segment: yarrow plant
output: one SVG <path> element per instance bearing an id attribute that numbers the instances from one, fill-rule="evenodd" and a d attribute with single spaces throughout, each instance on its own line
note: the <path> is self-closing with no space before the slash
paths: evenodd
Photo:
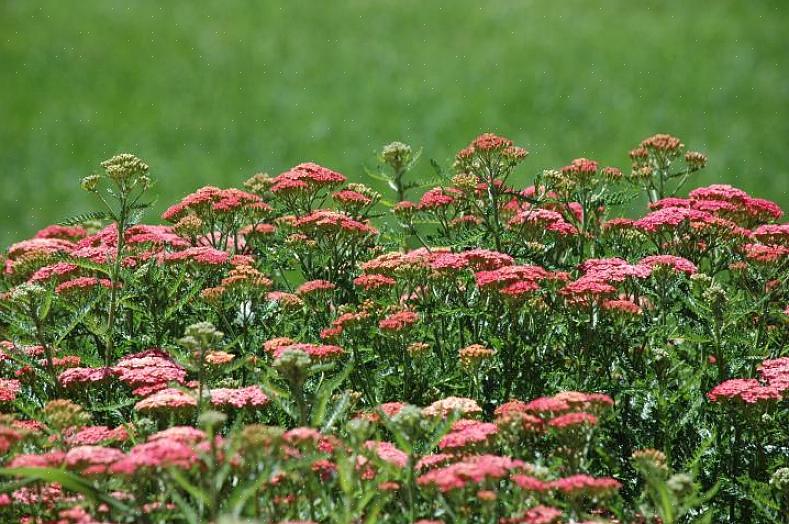
<path id="1" fill-rule="evenodd" d="M 418 152 L 398 141 L 383 147 L 370 178 L 387 183 L 380 192 L 318 163 L 305 162 L 274 176 L 258 172 L 238 188 L 201 187 L 164 211 L 161 225 L 140 222 L 152 184 L 148 165 L 132 154 L 116 155 L 81 183 L 105 209 L 52 225 L 6 249 L 0 287 L 0 521 L 25 523 L 248 522 L 580 523 L 781 522 L 789 513 L 789 228 L 778 205 L 722 183 L 680 192 L 709 161 L 669 134 L 650 136 L 631 152 L 627 171 L 584 157 L 536 174 L 525 188 L 513 185 L 527 164 L 527 150 L 504 137 L 484 132 L 457 153 L 450 167 L 431 161 L 437 184 L 427 183 Z M 640 198 L 645 205 L 638 217 L 622 216 L 617 207 Z"/>

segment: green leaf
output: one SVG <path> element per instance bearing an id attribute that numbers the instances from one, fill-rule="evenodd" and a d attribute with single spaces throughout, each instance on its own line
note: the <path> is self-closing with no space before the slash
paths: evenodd
<path id="1" fill-rule="evenodd" d="M 111 220 L 112 218 L 107 212 L 103 211 L 95 211 L 86 213 L 76 215 L 59 222 L 59 225 L 66 226 L 71 226 L 76 225 L 95 220 Z"/>
<path id="2" fill-rule="evenodd" d="M 38 317 L 40 321 L 44 321 L 46 318 L 50 310 L 54 295 L 55 294 L 50 291 L 46 293 L 45 300 L 38 309 Z"/>
<path id="3" fill-rule="evenodd" d="M 349 362 L 342 371 L 330 380 L 321 385 L 316 395 L 317 403 L 311 415 L 311 422 L 314 427 L 321 426 L 326 412 L 326 408 L 331 397 L 335 390 L 345 381 L 352 371 L 354 366 L 353 362 Z"/>
<path id="4" fill-rule="evenodd" d="M 133 405 L 137 402 L 135 398 L 130 398 L 116 403 L 91 407 L 91 412 L 105 412 L 117 410 L 126 407 Z"/>
<path id="5" fill-rule="evenodd" d="M 371 173 L 367 173 L 369 177 L 382 182 L 389 183 L 393 180 L 389 177 L 385 175 L 380 175 Z"/>
<path id="6" fill-rule="evenodd" d="M 143 208 L 133 210 L 127 220 L 126 224 L 127 228 L 138 224 L 142 218 L 144 214 L 144 208 Z"/>
<path id="7" fill-rule="evenodd" d="M 197 513 L 191 505 L 182 497 L 177 492 L 173 491 L 169 494 L 181 511 L 184 518 L 191 524 L 200 524 L 201 520 Z"/>
<path id="8" fill-rule="evenodd" d="M 443 169 L 439 162 L 434 159 L 430 159 L 429 162 L 435 174 L 439 179 L 444 181 L 449 180 L 449 177 L 445 174 Z"/>
<path id="9" fill-rule="evenodd" d="M 245 484 L 241 484 L 234 489 L 230 494 L 227 500 L 225 507 L 229 508 L 234 516 L 239 516 L 243 510 L 248 500 L 257 493 L 260 488 L 271 479 L 266 475 L 259 475 L 255 481 Z"/>
<path id="10" fill-rule="evenodd" d="M 212 503 L 209 496 L 198 486 L 189 481 L 183 473 L 183 472 L 175 468 L 168 469 L 168 473 L 173 480 L 185 491 L 196 500 L 200 502 L 204 506 L 210 506 Z"/>
<path id="11" fill-rule="evenodd" d="M 169 320 L 173 315 L 182 310 L 182 308 L 192 300 L 202 289 L 203 280 L 199 280 L 187 292 L 181 294 L 179 298 L 176 301 L 166 308 L 163 317 L 165 321 Z"/>
<path id="12" fill-rule="evenodd" d="M 321 433 L 327 433 L 331 431 L 336 421 L 346 410 L 350 403 L 350 395 L 348 392 L 344 392 L 342 396 L 338 402 L 336 402 L 328 419 L 323 425 L 321 429 Z"/>
<path id="13" fill-rule="evenodd" d="M 56 336 L 53 345 L 58 346 L 85 318 L 91 311 L 93 307 L 99 300 L 97 297 L 90 302 L 77 309 L 72 316 L 59 332 Z"/>

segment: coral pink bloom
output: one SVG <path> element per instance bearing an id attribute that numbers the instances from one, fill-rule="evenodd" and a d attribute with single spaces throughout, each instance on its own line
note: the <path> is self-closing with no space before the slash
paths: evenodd
<path id="1" fill-rule="evenodd" d="M 498 269 L 486 271 L 480 271 L 475 274 L 475 279 L 478 287 L 482 289 L 491 288 L 498 288 L 519 281 L 524 281 L 537 282 L 543 280 L 552 278 L 552 273 L 539 266 L 533 265 L 515 265 L 502 267 Z"/>
<path id="2" fill-rule="evenodd" d="M 562 173 L 576 176 L 581 175 L 588 175 L 596 173 L 598 169 L 598 162 L 585 158 L 577 158 L 571 162 L 571 164 L 561 168 Z"/>
<path id="3" fill-rule="evenodd" d="M 540 397 L 527 403 L 524 407 L 526 411 L 538 414 L 547 413 L 560 413 L 565 412 L 571 409 L 569 403 L 563 400 L 558 399 L 554 397 Z"/>
<path id="4" fill-rule="evenodd" d="M 70 469 L 81 470 L 83 474 L 98 474 L 105 473 L 111 465 L 125 457 L 124 453 L 118 449 L 101 446 L 91 445 L 85 445 L 73 448 L 66 453 L 64 461 L 66 466 Z"/>
<path id="5" fill-rule="evenodd" d="M 778 245 L 746 244 L 743 248 L 746 258 L 751 261 L 764 264 L 771 264 L 779 261 L 785 258 L 789 257 L 789 247 Z"/>
<path id="6" fill-rule="evenodd" d="M 399 311 L 386 317 L 379 322 L 379 327 L 382 331 L 393 332 L 398 332 L 414 324 L 419 320 L 419 316 L 416 312 L 410 311 Z"/>
<path id="7" fill-rule="evenodd" d="M 509 220 L 508 224 L 511 229 L 517 226 L 527 226 L 530 228 L 536 228 L 538 233 L 546 231 L 557 233 L 561 236 L 569 236 L 578 234 L 577 228 L 565 220 L 563 216 L 558 212 L 540 208 L 536 209 L 529 208 L 518 212 L 514 217 Z M 533 232 L 533 229 L 528 230 Z"/>
<path id="8" fill-rule="evenodd" d="M 487 443 L 489 439 L 498 432 L 498 425 L 491 423 L 487 423 L 476 421 L 463 421 L 470 423 L 458 428 L 457 423 L 453 426 L 453 430 L 442 438 L 439 444 L 439 449 L 446 450 L 453 450 L 463 448 L 477 444 Z"/>
<path id="9" fill-rule="evenodd" d="M 393 287 L 396 283 L 395 279 L 384 275 L 376 274 L 366 274 L 358 277 L 353 280 L 354 285 L 360 287 L 365 290 L 373 290 L 381 288 Z"/>
<path id="10" fill-rule="evenodd" d="M 184 409 L 188 409 L 196 407 L 197 403 L 196 399 L 191 395 L 179 389 L 171 388 L 167 388 L 156 392 L 140 401 L 136 403 L 135 410 L 141 412 L 174 411 Z"/>
<path id="11" fill-rule="evenodd" d="M 340 232 L 361 235 L 378 235 L 378 230 L 367 222 L 360 222 L 343 213 L 329 210 L 321 209 L 304 216 L 298 217 L 295 221 L 294 226 L 299 229 L 305 232 L 314 232 L 335 233 Z"/>
<path id="12" fill-rule="evenodd" d="M 76 226 L 50 225 L 40 230 L 35 234 L 34 238 L 52 238 L 70 241 L 76 241 L 87 236 L 87 232 L 83 227 Z"/>
<path id="13" fill-rule="evenodd" d="M 604 300 L 602 304 L 602 309 L 608 311 L 634 316 L 639 315 L 643 312 L 637 304 L 630 300 L 623 300 Z"/>
<path id="14" fill-rule="evenodd" d="M 521 516 L 510 518 L 502 518 L 499 524 L 553 524 L 558 523 L 563 515 L 562 511 L 554 507 L 542 505 L 538 505 L 528 510 Z"/>
<path id="15" fill-rule="evenodd" d="M 14 401 L 21 388 L 21 384 L 19 380 L 13 379 L 0 379 L 0 402 L 4 403 Z"/>
<path id="16" fill-rule="evenodd" d="M 102 382 L 115 376 L 115 371 L 111 368 L 85 368 L 75 367 L 64 371 L 58 376 L 58 380 L 62 387 L 67 388 L 89 384 Z"/>
<path id="17" fill-rule="evenodd" d="M 522 474 L 511 475 L 511 480 L 520 488 L 527 491 L 538 492 L 544 492 L 552 489 L 549 483 L 528 475 Z"/>
<path id="18" fill-rule="evenodd" d="M 119 426 L 113 429 L 106 426 L 86 426 L 76 431 L 72 430 L 68 430 L 64 431 L 64 441 L 71 446 L 94 446 L 102 443 L 115 442 L 125 442 L 128 438 L 128 434 L 125 427 Z"/>
<path id="19" fill-rule="evenodd" d="M 780 391 L 784 391 L 789 390 L 789 357 L 782 357 L 775 359 L 769 359 L 762 362 L 757 368 L 762 379 L 766 381 L 768 385 Z M 786 312 L 789 316 L 789 311 Z"/>
<path id="20" fill-rule="evenodd" d="M 140 245 L 142 244 L 161 247 L 166 246 L 173 248 L 180 249 L 189 247 L 189 242 L 174 232 L 172 226 L 154 225 L 140 225 L 131 226 L 126 232 L 125 236 L 127 245 Z"/>
<path id="21" fill-rule="evenodd" d="M 281 345 L 273 349 L 271 353 L 274 358 L 278 358 L 287 351 L 299 350 L 304 352 L 312 358 L 322 360 L 336 358 L 342 356 L 345 352 L 343 348 L 335 345 L 300 343 L 285 345 Z"/>
<path id="22" fill-rule="evenodd" d="M 330 291 L 334 290 L 337 287 L 332 283 L 325 280 L 313 280 L 304 283 L 297 288 L 296 293 L 301 296 Z"/>
<path id="23" fill-rule="evenodd" d="M 185 249 L 181 251 L 171 252 L 163 252 L 158 255 L 158 261 L 163 264 L 172 264 L 192 262 L 199 265 L 210 266 L 217 266 L 227 264 L 231 261 L 231 254 L 208 246 L 199 246 Z"/>
<path id="24" fill-rule="evenodd" d="M 365 206 L 372 203 L 372 199 L 369 197 L 357 191 L 346 189 L 333 193 L 332 198 L 340 204 L 350 205 Z"/>
<path id="25" fill-rule="evenodd" d="M 67 240 L 63 240 L 58 238 L 32 238 L 34 239 L 25 240 L 14 244 L 9 247 L 7 253 L 9 259 L 16 259 L 28 253 L 70 253 L 75 249 L 75 244 Z"/>
<path id="26" fill-rule="evenodd" d="M 311 162 L 307 162 L 298 165 L 272 179 L 272 192 L 277 192 L 273 189 L 279 184 L 291 181 L 300 181 L 312 186 L 318 187 L 323 186 L 335 186 L 345 183 L 347 180 L 345 176 L 330 169 Z"/>
<path id="27" fill-rule="evenodd" d="M 480 135 L 473 140 L 470 145 L 472 147 L 476 150 L 483 151 L 491 151 L 504 149 L 513 145 L 512 141 L 508 138 L 499 136 L 488 132 Z"/>
<path id="28" fill-rule="evenodd" d="M 113 372 L 120 381 L 135 389 L 134 393 L 142 395 L 157 389 L 161 389 L 171 382 L 183 384 L 186 377 L 186 370 L 171 359 L 167 353 L 159 349 L 150 349 L 143 352 L 129 355 L 119 360 L 113 368 Z"/>
<path id="29" fill-rule="evenodd" d="M 110 466 L 109 471 L 116 474 L 131 475 L 141 470 L 172 467 L 187 469 L 198 463 L 197 452 L 189 445 L 173 440 L 160 439 L 137 445 L 132 448 L 127 455 Z"/>
<path id="30" fill-rule="evenodd" d="M 13 457 L 7 466 L 11 468 L 37 468 L 60 467 L 65 459 L 65 452 L 58 450 L 40 454 L 20 454 Z"/>
<path id="31" fill-rule="evenodd" d="M 373 441 L 367 441 L 364 448 L 375 451 L 378 457 L 385 462 L 392 464 L 400 468 L 406 467 L 408 458 L 407 454 L 399 449 L 393 444 L 389 442 Z"/>
<path id="32" fill-rule="evenodd" d="M 445 418 L 454 413 L 458 413 L 462 415 L 474 415 L 482 413 L 482 410 L 475 400 L 468 398 L 451 396 L 434 402 L 429 406 L 422 409 L 422 414 L 426 416 Z"/>
<path id="33" fill-rule="evenodd" d="M 511 458 L 492 455 L 477 455 L 466 458 L 462 461 L 429 471 L 417 478 L 417 483 L 422 486 L 433 486 L 440 491 L 445 492 L 462 488 L 468 485 L 475 487 L 488 479 L 500 479 L 506 477 L 510 472 L 524 467 L 525 463 Z"/>
<path id="34" fill-rule="evenodd" d="M 782 391 L 778 388 L 772 385 L 764 386 L 756 379 L 730 379 L 719 384 L 706 394 L 710 401 L 715 402 L 738 399 L 748 404 L 753 404 L 761 401 L 780 400 L 782 397 Z"/>
<path id="35" fill-rule="evenodd" d="M 159 441 L 172 441 L 190 445 L 195 445 L 203 442 L 206 438 L 205 432 L 191 426 L 174 426 L 150 435 L 147 439 L 148 442 Z"/>
<path id="36" fill-rule="evenodd" d="M 655 255 L 653 256 L 648 256 L 640 260 L 639 264 L 653 268 L 661 266 L 670 268 L 676 271 L 691 275 L 697 272 L 697 266 L 685 258 L 671 255 Z"/>
<path id="37" fill-rule="evenodd" d="M 617 490 L 621 487 L 621 483 L 615 479 L 606 477 L 600 478 L 593 477 L 586 475 L 581 474 L 563 478 L 550 482 L 551 487 L 567 494 L 585 493 L 589 495 L 599 495 L 609 493 Z"/>
<path id="38" fill-rule="evenodd" d="M 215 406 L 221 407 L 230 406 L 239 409 L 247 407 L 262 407 L 269 403 L 269 399 L 259 386 L 248 386 L 250 387 L 236 389 L 226 388 L 214 388 L 210 392 L 211 403 Z"/>
<path id="39" fill-rule="evenodd" d="M 112 281 L 108 279 L 102 279 L 94 277 L 78 277 L 66 281 L 56 286 L 55 291 L 58 294 L 62 294 L 74 291 L 98 288 L 112 288 Z"/>
<path id="40" fill-rule="evenodd" d="M 455 202 L 456 198 L 460 197 L 461 193 L 459 191 L 452 188 L 441 188 L 440 187 L 431 189 L 424 193 L 417 204 L 417 208 L 421 210 L 433 210 L 446 207 Z"/>
<path id="41" fill-rule="evenodd" d="M 592 414 L 581 412 L 576 412 L 572 413 L 567 413 L 556 417 L 549 420 L 547 424 L 550 427 L 556 429 L 563 429 L 575 426 L 593 426 L 597 424 L 598 418 Z"/>

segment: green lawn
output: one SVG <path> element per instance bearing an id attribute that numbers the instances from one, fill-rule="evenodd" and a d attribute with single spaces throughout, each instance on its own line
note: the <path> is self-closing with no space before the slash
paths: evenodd
<path id="1" fill-rule="evenodd" d="M 359 179 L 381 145 L 397 138 L 425 149 L 425 157 L 446 161 L 481 130 L 508 135 L 532 151 L 522 175 L 524 181 L 545 167 L 561 165 L 580 155 L 627 168 L 627 150 L 653 132 L 670 132 L 710 156 L 710 166 L 696 183 L 728 182 L 789 207 L 789 37 L 789 5 L 784 1 L 643 1 L 535 0 L 491 1 L 247 1 L 197 2 L 191 1 L 3 0 L 0 6 L 0 242 L 4 244 L 93 205 L 79 189 L 78 179 L 96 168 L 99 161 L 121 151 L 135 152 L 149 163 L 158 182 L 157 214 L 176 198 L 204 184 L 236 185 L 256 171 L 279 172 L 300 161 L 313 160 Z"/>

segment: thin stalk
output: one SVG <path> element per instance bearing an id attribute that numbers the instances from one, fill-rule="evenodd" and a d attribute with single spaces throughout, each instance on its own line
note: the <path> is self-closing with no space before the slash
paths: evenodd
<path id="1" fill-rule="evenodd" d="M 125 230 L 128 211 L 127 206 L 127 197 L 124 188 L 120 189 L 120 207 L 117 223 L 117 243 L 115 257 L 110 276 L 111 282 L 110 299 L 106 330 L 105 350 L 104 361 L 106 367 L 109 367 L 112 358 L 114 347 L 114 328 L 117 306 L 117 290 L 120 284 L 119 280 L 124 247 L 125 247 Z"/>
<path id="2" fill-rule="evenodd" d="M 33 318 L 35 327 L 35 336 L 39 344 L 43 348 L 45 355 L 47 372 L 50 376 L 56 391 L 59 391 L 59 384 L 54 366 L 54 358 L 52 348 L 47 343 L 44 336 L 44 329 L 40 319 L 35 311 L 33 311 L 31 317 Z"/>
<path id="3" fill-rule="evenodd" d="M 199 419 L 202 409 L 203 399 L 204 377 L 204 365 L 206 349 L 205 347 L 201 347 L 198 365 L 198 396 L 197 401 L 195 419 L 195 423 Z"/>

